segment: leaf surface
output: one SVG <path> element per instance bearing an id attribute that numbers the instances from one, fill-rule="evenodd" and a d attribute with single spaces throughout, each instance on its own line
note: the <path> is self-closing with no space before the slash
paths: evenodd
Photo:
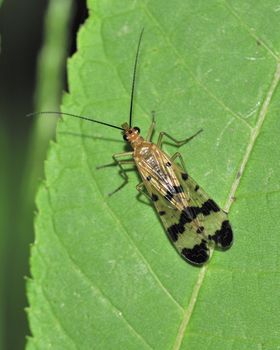
<path id="1" fill-rule="evenodd" d="M 140 179 L 135 171 L 128 171 L 130 181 L 126 187 L 111 197 L 106 196 L 123 181 L 114 166 L 96 170 L 96 166 L 111 163 L 111 154 L 126 150 L 119 132 L 96 124 L 67 118 L 58 124 L 57 143 L 51 144 L 45 170 L 46 179 L 37 196 L 36 239 L 32 252 L 32 279 L 28 285 L 31 307 L 29 315 L 33 336 L 29 342 L 29 348 L 86 349 L 273 349 L 279 347 L 280 307 L 278 295 L 280 280 L 279 271 L 279 149 L 278 145 L 279 115 L 279 5 L 275 0 L 262 3 L 235 1 L 177 1 L 172 2 L 124 1 L 89 1 L 91 16 L 78 36 L 78 52 L 69 62 L 69 94 L 65 95 L 63 111 L 80 114 L 118 125 L 126 121 L 128 117 L 132 71 L 138 37 L 141 29 L 145 28 L 138 69 L 133 123 L 139 126 L 145 136 L 151 120 L 151 111 L 156 110 L 158 132 L 164 130 L 180 140 L 202 128 L 204 132 L 180 150 L 186 162 L 188 171 L 213 199 L 230 212 L 235 238 L 234 246 L 227 252 L 215 251 L 209 264 L 199 270 L 185 263 L 172 248 L 153 209 L 139 200 L 135 188 Z M 171 154 L 177 150 L 167 145 L 166 149 Z"/>

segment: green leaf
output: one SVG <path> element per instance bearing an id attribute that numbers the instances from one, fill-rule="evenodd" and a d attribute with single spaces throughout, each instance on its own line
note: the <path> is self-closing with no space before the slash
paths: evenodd
<path id="1" fill-rule="evenodd" d="M 37 69 L 37 78 L 35 92 L 35 105 L 34 109 L 36 112 L 47 110 L 58 110 L 61 103 L 62 93 L 62 88 L 64 84 L 64 79 L 66 60 L 69 44 L 69 31 L 72 20 L 73 4 L 72 0 L 65 0 L 57 1 L 53 0 L 49 2 L 45 17 L 43 45 L 39 54 Z M 24 218 L 30 218 L 30 214 L 31 209 L 34 205 L 34 195 L 38 187 L 38 179 L 43 178 L 43 164 L 47 151 L 49 140 L 54 136 L 57 119 L 53 118 L 40 118 L 36 116 L 32 118 L 34 125 L 29 143 L 28 156 L 26 162 L 26 171 L 23 175 L 23 206 Z"/>
<path id="2" fill-rule="evenodd" d="M 118 125 L 128 119 L 132 71 L 138 37 L 141 29 L 145 28 L 137 76 L 134 120 L 145 136 L 151 120 L 151 111 L 155 109 L 157 117 L 157 132 L 163 130 L 181 139 L 203 128 L 204 132 L 180 150 L 190 173 L 220 205 L 229 210 L 235 236 L 234 246 L 227 252 L 215 251 L 209 264 L 200 269 L 190 266 L 179 257 L 171 246 L 154 210 L 139 200 L 135 188 L 140 179 L 135 171 L 129 171 L 129 185 L 111 197 L 106 196 L 123 181 L 114 166 L 96 170 L 96 166 L 110 163 L 112 154 L 126 149 L 118 131 L 95 124 L 68 118 L 58 124 L 57 143 L 51 144 L 46 165 L 46 179 L 37 196 L 36 239 L 32 252 L 32 279 L 28 285 L 31 308 L 29 316 L 33 337 L 29 342 L 29 348 L 84 349 L 276 349 L 279 345 L 279 241 L 279 178 L 280 174 L 278 138 L 279 122 L 279 84 L 280 74 L 279 51 L 279 4 L 275 1 L 260 2 L 246 1 L 175 1 L 171 2 L 123 1 L 88 1 L 92 15 L 79 33 L 78 43 L 79 51 L 70 61 L 68 70 L 70 91 L 65 97 L 63 111 L 81 114 Z M 171 154 L 176 148 L 165 147 Z"/>

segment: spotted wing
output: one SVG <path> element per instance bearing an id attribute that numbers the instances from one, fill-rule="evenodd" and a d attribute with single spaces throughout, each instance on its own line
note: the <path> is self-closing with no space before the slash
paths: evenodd
<path id="1" fill-rule="evenodd" d="M 153 202 L 171 241 L 179 253 L 185 259 L 191 263 L 201 265 L 207 261 L 209 257 L 208 239 L 196 232 L 198 228 L 194 224 L 186 215 L 183 209 L 188 206 L 188 199 L 179 181 L 168 156 L 158 149 L 155 149 L 155 155 L 153 163 L 153 167 L 150 167 L 146 163 L 140 162 L 137 164 L 149 196 Z"/>
<path id="2" fill-rule="evenodd" d="M 186 173 L 177 164 L 173 164 L 175 173 L 186 195 L 189 200 L 188 207 L 184 210 L 187 216 L 192 220 L 193 224 L 197 229 L 198 234 L 204 236 L 204 239 L 215 243 L 220 249 L 227 249 L 232 245 L 233 239 L 233 234 L 231 226 L 229 222 L 227 213 L 222 210 L 192 178 Z"/>
<path id="3" fill-rule="evenodd" d="M 218 206 L 189 175 L 185 172 L 175 162 L 170 164 L 170 160 L 164 153 L 159 156 L 162 173 L 166 176 L 165 180 L 169 185 L 166 192 L 166 185 L 161 187 L 160 179 L 153 177 L 152 171 L 149 173 L 142 169 L 142 177 L 150 181 L 144 180 L 145 186 L 159 214 L 163 224 L 171 241 L 181 256 L 189 262 L 196 265 L 202 265 L 209 259 L 209 244 L 213 243 L 222 248 L 228 248 L 232 242 L 232 231 L 226 213 L 221 210 Z"/>

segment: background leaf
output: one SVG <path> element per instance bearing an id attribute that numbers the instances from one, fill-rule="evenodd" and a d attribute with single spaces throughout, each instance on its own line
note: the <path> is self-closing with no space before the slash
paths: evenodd
<path id="1" fill-rule="evenodd" d="M 279 223 L 279 148 L 274 130 L 279 130 L 279 35 L 279 5 L 275 0 L 264 3 L 233 1 L 184 1 L 175 1 L 171 3 L 140 1 L 130 2 L 96 1 L 94 6 L 89 2 L 92 15 L 79 33 L 78 52 L 70 61 L 68 70 L 70 93 L 65 96 L 63 110 L 90 116 L 118 125 L 127 120 L 133 60 L 140 31 L 145 28 L 137 79 L 134 121 L 145 135 L 150 123 L 151 109 L 157 112 L 157 131 L 165 130 L 180 139 L 192 134 L 203 126 L 204 133 L 180 150 L 189 171 L 216 201 L 229 210 L 235 234 L 235 245 L 226 253 L 216 251 L 208 265 L 199 270 L 185 263 L 172 248 L 153 209 L 138 200 L 135 185 L 140 180 L 135 172 L 129 172 L 130 182 L 124 189 L 111 197 L 106 196 L 122 182 L 115 167 L 97 171 L 96 166 L 110 162 L 112 154 L 125 149 L 120 136 L 115 130 L 69 118 L 59 123 L 56 143 L 51 145 L 46 164 L 46 179 L 37 196 L 36 239 L 32 252 L 32 279 L 28 285 L 31 307 L 29 315 L 33 337 L 29 342 L 29 348 L 57 348 L 144 349 L 148 348 L 167 349 L 275 349 L 279 347 L 279 277 L 278 231 Z M 176 149 L 167 147 L 170 154 Z"/>
<path id="2" fill-rule="evenodd" d="M 7 187 L 7 176 L 1 171 L 0 178 L 0 190 L 2 194 L 0 201 L 0 229 L 3 233 L 6 226 L 6 222 L 5 201 L 4 199 L 9 197 L 4 192 Z M 4 296 L 4 282 L 5 260 L 5 254 L 6 236 L 1 234 L 0 239 L 0 262 L 1 266 L 0 277 L 1 278 L 0 283 L 0 301 L 1 309 L 3 309 L 5 297 Z M 1 152 L 0 158 L 1 162 L 1 168 L 4 168 L 7 164 L 7 160 L 5 155 L 8 150 L 7 144 L 7 140 L 1 128 L 0 130 L 1 136 L 0 138 L 1 142 L 0 148 Z M 4 334 L 4 314 L 2 311 L 0 314 L 0 348 L 2 348 L 4 344 L 5 335 Z M 0 36 L 0 55 L 1 53 L 1 46 L 2 42 Z M 0 0 L 0 7 L 3 1 Z"/>
<path id="3" fill-rule="evenodd" d="M 19 349 L 23 348 L 28 330 L 26 315 L 24 309 L 27 303 L 24 277 L 28 272 L 29 243 L 33 241 L 32 228 L 32 215 L 34 203 L 28 209 L 29 219 L 22 216 L 23 208 L 27 211 L 27 203 L 22 201 L 21 195 L 23 191 L 23 174 L 26 163 L 28 138 L 32 120 L 23 117 L 27 111 L 31 111 L 34 73 L 34 68 L 36 60 L 36 50 L 39 44 L 42 15 L 44 9 L 43 0 L 30 4 L 14 1 L 3 1 L 0 12 L 1 53 L 0 60 L 0 142 L 1 146 L 0 157 L 0 235 L 0 257 L 1 261 L 0 278 L 0 349 Z"/>
<path id="4" fill-rule="evenodd" d="M 69 29 L 70 4 L 71 0 L 62 0 L 53 5 L 47 17 L 46 28 L 51 28 L 46 35 L 46 43 L 42 42 L 45 6 L 47 2 L 43 0 L 27 3 L 12 0 L 3 2 L 0 11 L 1 52 L 0 61 L 0 215 L 0 349 L 23 349 L 28 331 L 27 316 L 24 309 L 27 305 L 25 276 L 29 274 L 29 261 L 30 243 L 34 241 L 33 229 L 34 209 L 34 195 L 43 176 L 43 164 L 50 134 L 54 135 L 55 119 L 26 118 L 25 115 L 40 108 L 58 108 L 58 100 L 61 96 L 65 77 L 65 60 L 68 41 Z M 35 85 L 35 74 L 38 50 L 43 47 L 43 57 L 38 71 L 40 76 L 39 83 Z M 37 89 L 36 108 L 34 106 L 34 84 Z M 38 120 L 36 131 L 33 125 Z M 44 102 L 44 107 L 41 102 L 41 95 Z"/>
<path id="5" fill-rule="evenodd" d="M 62 89 L 64 82 L 66 59 L 71 41 L 70 35 L 71 31 L 74 5 L 72 0 L 63 0 L 59 1 L 51 0 L 48 5 L 44 20 L 44 33 L 43 44 L 40 51 L 37 64 L 37 79 L 36 83 L 33 110 L 37 111 L 48 110 L 58 110 L 61 102 Z M 23 176 L 23 190 L 22 220 L 26 221 L 30 220 L 30 212 L 34 205 L 34 195 L 37 190 L 39 182 L 38 179 L 42 179 L 43 167 L 43 161 L 46 155 L 46 151 L 49 140 L 54 136 L 57 119 L 53 118 L 41 118 L 33 117 L 33 128 L 29 143 L 28 156 L 26 160 L 26 170 Z"/>
<path id="6" fill-rule="evenodd" d="M 8 192 L 7 190 L 9 181 L 6 173 L 2 172 L 0 174 L 0 194 L 1 192 L 0 201 L 0 231 L 5 232 L 8 226 L 7 221 L 7 208 L 6 203 L 8 196 Z M 0 275 L 0 300 L 1 310 L 5 309 L 4 308 L 5 302 L 5 274 L 7 255 L 6 249 L 7 245 L 7 235 L 3 234 L 0 237 L 0 264 L 1 268 Z M 0 127 L 0 165 L 3 170 L 8 165 L 7 155 L 9 149 L 6 135 Z M 5 340 L 5 315 L 3 311 L 0 314 L 0 348 L 4 348 Z"/>

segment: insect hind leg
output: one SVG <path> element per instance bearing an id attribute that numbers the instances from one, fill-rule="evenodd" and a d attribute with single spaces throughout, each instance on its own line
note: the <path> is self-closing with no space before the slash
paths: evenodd
<path id="1" fill-rule="evenodd" d="M 139 183 L 136 187 L 136 188 L 139 193 L 139 195 L 143 194 L 147 197 L 145 198 L 148 198 L 149 202 L 151 201 L 151 197 L 146 193 L 144 189 L 145 187 L 144 183 L 143 182 Z"/>
<path id="2" fill-rule="evenodd" d="M 160 148 L 162 148 L 163 138 L 165 137 L 173 141 L 177 147 L 179 147 L 189 142 L 190 141 L 200 133 L 204 130 L 202 129 L 201 129 L 193 135 L 183 140 L 178 140 L 174 138 L 170 135 L 165 132 L 160 132 L 157 143 L 157 146 Z"/>
<path id="3" fill-rule="evenodd" d="M 182 156 L 179 152 L 176 152 L 171 158 L 171 159 L 173 162 L 178 158 L 179 158 L 181 165 L 184 171 L 186 172 L 186 168 L 185 163 Z"/>

